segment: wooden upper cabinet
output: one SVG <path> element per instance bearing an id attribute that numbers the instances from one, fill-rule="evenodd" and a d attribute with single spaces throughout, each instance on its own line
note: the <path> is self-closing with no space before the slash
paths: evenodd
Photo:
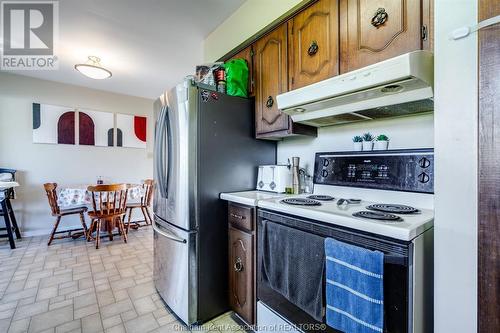
<path id="1" fill-rule="evenodd" d="M 339 74 L 339 58 L 338 21 L 339 17 L 338 8 L 338 0 L 320 0 L 291 19 L 288 23 L 290 89 L 293 90 L 325 79 Z"/>
<path id="2" fill-rule="evenodd" d="M 402 54 L 422 48 L 422 0 L 340 0 L 340 24 L 341 74 L 350 71 Z"/>
<path id="3" fill-rule="evenodd" d="M 434 45 L 434 38 L 433 34 L 434 30 L 434 0 L 422 0 L 422 29 L 424 29 L 422 32 L 422 37 L 423 43 L 422 47 L 424 50 L 433 51 Z"/>
<path id="4" fill-rule="evenodd" d="M 240 58 L 241 59 L 245 59 L 247 62 L 249 73 L 248 88 L 249 96 L 253 96 L 254 94 L 253 72 L 253 50 L 251 45 L 250 45 L 233 56 L 227 60 L 227 61 Z"/>
<path id="5" fill-rule="evenodd" d="M 287 48 L 287 25 L 285 23 L 257 41 L 254 46 L 254 68 L 256 120 L 256 132 L 257 138 L 261 134 L 279 131 L 288 130 L 289 126 L 289 116 L 278 110 L 276 100 L 277 95 L 287 91 L 288 83 Z"/>

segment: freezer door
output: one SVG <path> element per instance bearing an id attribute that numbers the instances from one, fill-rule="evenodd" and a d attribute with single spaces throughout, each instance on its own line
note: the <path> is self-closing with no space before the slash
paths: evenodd
<path id="1" fill-rule="evenodd" d="M 191 85 L 191 81 L 186 80 L 169 92 L 158 102 L 158 113 L 156 125 L 154 155 L 154 163 L 156 187 L 153 206 L 155 214 L 163 220 L 185 230 L 196 230 L 195 188 L 196 182 L 196 139 L 197 135 L 196 116 L 196 88 Z"/>
<path id="2" fill-rule="evenodd" d="M 190 325 L 196 322 L 197 318 L 197 281 L 196 254 L 196 232 L 189 232 L 181 230 L 159 220 L 155 217 L 153 224 L 154 234 L 154 270 L 153 275 L 155 286 L 160 295 L 171 310 L 186 324 Z"/>

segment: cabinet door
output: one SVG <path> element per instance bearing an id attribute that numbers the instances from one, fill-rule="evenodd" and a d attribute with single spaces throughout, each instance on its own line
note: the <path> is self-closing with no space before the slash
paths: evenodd
<path id="1" fill-rule="evenodd" d="M 434 0 L 422 0 L 422 40 L 423 44 L 422 47 L 424 50 L 433 51 L 434 45 L 434 38 L 433 34 L 434 28 Z"/>
<path id="2" fill-rule="evenodd" d="M 254 324 L 254 308 L 255 304 L 254 295 L 254 277 L 253 254 L 254 248 L 253 239 L 253 235 L 231 227 L 229 229 L 229 284 L 230 304 L 231 308 L 250 324 Z"/>
<path id="3" fill-rule="evenodd" d="M 247 62 L 249 73 L 248 88 L 249 96 L 253 96 L 254 87 L 253 78 L 253 53 L 252 46 L 250 45 L 233 56 L 229 59 L 227 60 L 238 59 L 236 58 L 245 59 Z"/>
<path id="4" fill-rule="evenodd" d="M 288 84 L 287 57 L 287 27 L 286 23 L 277 28 L 267 35 L 257 41 L 254 48 L 255 52 L 254 58 L 255 76 L 254 74 L 255 84 L 256 124 L 256 135 L 285 130 L 289 130 L 289 116 L 278 110 L 276 100 L 276 95 L 287 91 Z"/>
<path id="5" fill-rule="evenodd" d="M 422 23 L 421 14 L 421 0 L 340 0 L 341 73 L 343 73 L 412 51 L 422 49 L 421 27 Z"/>
<path id="6" fill-rule="evenodd" d="M 338 75 L 339 69 L 338 6 L 338 0 L 321 0 L 300 13 L 289 21 L 289 52 L 290 86 L 291 90 Z"/>

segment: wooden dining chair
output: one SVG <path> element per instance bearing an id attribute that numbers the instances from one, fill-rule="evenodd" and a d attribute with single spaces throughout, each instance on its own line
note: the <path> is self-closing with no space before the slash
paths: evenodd
<path id="1" fill-rule="evenodd" d="M 85 236 L 87 233 L 87 226 L 86 226 L 84 214 L 87 210 L 86 206 L 65 207 L 60 207 L 58 203 L 57 188 L 57 183 L 45 183 L 44 186 L 48 200 L 51 211 L 52 216 L 55 216 L 56 218 L 53 229 L 49 238 L 48 245 L 49 247 L 54 239 L 72 238 L 76 238 L 81 236 L 81 230 Z M 57 230 L 59 226 L 62 216 L 80 214 L 80 220 L 82 225 L 82 229 L 79 228 L 59 231 Z M 56 235 L 63 233 L 67 233 L 67 235 L 55 237 Z M 80 235 L 76 234 L 72 234 L 72 232 L 80 232 Z"/>
<path id="2" fill-rule="evenodd" d="M 154 181 L 151 179 L 144 180 L 142 185 L 144 190 L 144 194 L 141 198 L 140 202 L 127 204 L 128 216 L 128 221 L 126 226 L 128 232 L 131 223 L 135 223 L 138 227 L 140 222 L 145 222 L 145 225 L 151 225 L 152 223 L 151 212 L 150 214 L 149 207 L 150 207 L 153 194 L 154 186 Z M 143 214 L 144 220 L 135 221 L 131 221 L 132 215 L 132 211 L 137 208 L 140 208 Z"/>
<path id="3" fill-rule="evenodd" d="M 125 229 L 124 222 L 126 211 L 128 188 L 127 184 L 112 184 L 110 185 L 103 185 L 89 186 L 88 189 L 92 196 L 92 205 L 93 211 L 89 211 L 88 214 L 91 219 L 91 224 L 87 234 L 87 241 L 91 240 L 94 229 L 96 233 L 95 239 L 96 241 L 96 249 L 99 249 L 100 237 L 100 233 L 103 220 L 110 240 L 113 240 L 113 230 L 115 226 L 117 226 L 124 242 L 127 243 L 127 233 Z"/>

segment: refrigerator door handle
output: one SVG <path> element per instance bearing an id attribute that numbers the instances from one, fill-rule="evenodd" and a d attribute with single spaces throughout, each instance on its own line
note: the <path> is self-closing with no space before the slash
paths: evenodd
<path id="1" fill-rule="evenodd" d="M 172 136 L 170 120 L 169 109 L 170 108 L 166 107 L 165 114 L 166 131 L 167 137 L 167 161 L 165 166 L 165 162 L 163 159 L 163 169 L 162 167 L 163 172 L 164 172 L 166 168 L 166 172 L 165 183 L 163 187 L 164 189 L 164 197 L 168 199 L 168 189 L 170 177 L 170 173 L 172 156 Z M 162 144 L 166 143 L 164 142 L 166 141 L 162 140 Z"/>
<path id="2" fill-rule="evenodd" d="M 157 173 L 158 185 L 160 196 L 164 198 L 168 198 L 168 193 L 167 188 L 168 184 L 169 170 L 167 171 L 167 175 L 165 178 L 165 158 L 164 154 L 165 132 L 166 127 L 168 132 L 167 140 L 169 141 L 169 147 L 170 145 L 170 129 L 168 115 L 168 107 L 166 106 L 162 108 L 158 121 L 158 123 L 155 144 L 156 144 L 155 153 L 158 158 L 156 160 L 156 167 Z M 168 154 L 168 158 L 170 158 L 171 152 L 169 148 Z"/>
<path id="3" fill-rule="evenodd" d="M 168 233 L 164 231 L 160 230 L 159 226 L 157 225 L 156 220 L 152 225 L 153 229 L 159 234 L 167 238 L 180 243 L 187 243 L 187 240 L 176 236 L 174 234 Z"/>
<path id="4" fill-rule="evenodd" d="M 154 157 L 155 155 L 155 177 L 157 181 L 157 185 L 161 196 L 162 194 L 161 188 L 163 188 L 162 179 L 163 179 L 161 167 L 161 159 L 163 158 L 161 152 L 161 141 L 163 129 L 163 125 L 165 108 L 162 107 L 159 114 L 155 130 Z"/>

